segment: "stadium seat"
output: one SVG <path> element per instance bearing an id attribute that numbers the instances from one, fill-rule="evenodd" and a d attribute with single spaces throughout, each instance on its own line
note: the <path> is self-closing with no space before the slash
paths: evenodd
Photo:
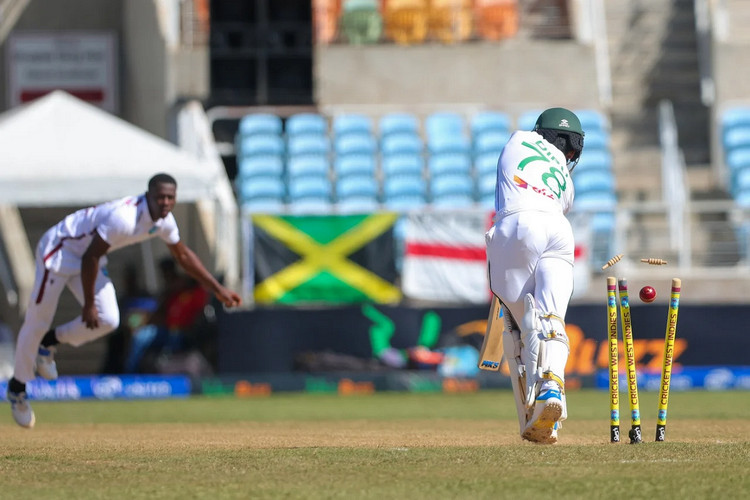
<path id="1" fill-rule="evenodd" d="M 267 134 L 254 134 L 256 135 L 239 136 L 239 141 L 237 153 L 238 157 L 248 156 L 269 155 L 283 155 L 285 151 L 284 142 L 283 138 L 279 135 Z"/>
<path id="2" fill-rule="evenodd" d="M 484 0 L 475 2 L 474 18 L 475 17 L 476 30 L 482 39 L 492 41 L 515 37 L 519 28 L 519 11 L 518 0 Z"/>
<path id="3" fill-rule="evenodd" d="M 421 197 L 426 203 L 426 186 L 424 180 L 420 177 L 415 177 L 397 176 L 399 177 L 384 178 L 383 191 L 384 200 L 387 202 L 396 198 Z"/>
<path id="4" fill-rule="evenodd" d="M 390 135 L 403 133 L 417 135 L 419 134 L 419 121 L 416 115 L 404 112 L 400 113 L 395 112 L 383 115 L 380 119 L 378 127 L 381 140 Z"/>
<path id="5" fill-rule="evenodd" d="M 445 111 L 438 111 L 430 114 L 425 118 L 425 131 L 428 141 L 433 137 L 445 135 L 457 135 L 465 137 L 466 132 L 466 125 L 464 117 L 460 113 Z"/>
<path id="6" fill-rule="evenodd" d="M 573 207 L 576 212 L 605 212 L 612 211 L 616 208 L 617 202 L 617 198 L 615 194 L 611 192 L 599 191 L 592 191 L 576 195 Z"/>
<path id="7" fill-rule="evenodd" d="M 345 156 L 337 157 L 334 162 L 334 171 L 338 180 L 350 176 L 369 176 L 374 178 L 376 173 L 376 161 L 374 156 L 370 154 L 349 154 Z"/>
<path id="8" fill-rule="evenodd" d="M 470 127 L 472 135 L 475 138 L 486 132 L 492 131 L 509 133 L 511 129 L 511 120 L 509 115 L 503 112 L 486 110 L 475 113 L 470 119 Z"/>
<path id="9" fill-rule="evenodd" d="M 480 196 L 478 201 L 480 205 L 485 208 L 494 210 L 495 204 L 495 197 L 494 193 L 490 194 L 484 194 Z"/>
<path id="10" fill-rule="evenodd" d="M 314 0 L 312 3 L 312 11 L 314 34 L 314 43 L 329 44 L 334 42 L 338 34 L 338 29 L 340 2 L 339 0 Z"/>
<path id="11" fill-rule="evenodd" d="M 327 136 L 315 134 L 302 134 L 289 137 L 287 146 L 289 157 L 305 155 L 327 156 L 330 152 L 330 142 Z"/>
<path id="12" fill-rule="evenodd" d="M 739 193 L 744 192 L 750 192 L 750 168 L 742 168 L 732 174 L 731 178 L 731 182 L 730 191 L 733 197 L 737 197 Z"/>
<path id="13" fill-rule="evenodd" d="M 609 131 L 609 122 L 603 113 L 594 109 L 574 109 L 573 111 L 579 119 L 582 128 L 585 134 L 588 135 L 589 131 L 597 130 L 602 131 Z"/>
<path id="14" fill-rule="evenodd" d="M 288 137 L 306 134 L 328 135 L 328 123 L 325 117 L 316 113 L 299 113 L 289 116 L 286 120 L 285 127 L 285 131 Z"/>
<path id="15" fill-rule="evenodd" d="M 405 195 L 385 199 L 384 204 L 387 209 L 398 212 L 405 212 L 422 209 L 428 204 L 424 196 L 412 195 Z"/>
<path id="16" fill-rule="evenodd" d="M 497 166 L 499 158 L 499 155 L 494 153 L 485 153 L 477 156 L 474 161 L 474 169 L 475 173 L 479 178 L 487 174 L 488 174 L 495 178 L 497 174 Z"/>
<path id="17" fill-rule="evenodd" d="M 721 115 L 722 134 L 733 128 L 739 126 L 750 126 L 750 107 L 746 106 L 738 106 L 727 108 Z"/>
<path id="18" fill-rule="evenodd" d="M 731 151 L 737 148 L 743 148 L 750 147 L 750 125 L 746 126 L 736 126 L 727 130 L 723 137 L 723 146 L 726 151 Z"/>
<path id="19" fill-rule="evenodd" d="M 342 6 L 342 12 L 340 16 L 340 30 L 344 39 L 351 44 L 372 44 L 378 42 L 383 32 L 383 20 L 380 13 L 377 0 L 346 0 Z"/>
<path id="20" fill-rule="evenodd" d="M 472 178 L 463 175 L 455 174 L 451 174 L 431 178 L 430 185 L 430 195 L 434 203 L 439 198 L 465 196 L 473 202 L 474 196 L 474 184 Z"/>
<path id="21" fill-rule="evenodd" d="M 254 156 L 242 156 L 238 158 L 237 163 L 238 170 L 237 173 L 237 179 L 243 179 L 255 177 L 269 176 L 278 178 L 282 177 L 284 170 L 284 165 L 283 158 L 279 155 L 258 155 Z"/>
<path id="22" fill-rule="evenodd" d="M 477 189 L 478 197 L 480 200 L 487 196 L 492 196 L 494 204 L 494 195 L 496 186 L 497 178 L 495 173 L 481 175 L 477 179 Z"/>
<path id="23" fill-rule="evenodd" d="M 494 130 L 488 130 L 475 136 L 474 145 L 474 155 L 480 155 L 490 153 L 498 157 L 510 137 L 510 133 L 506 131 Z"/>
<path id="24" fill-rule="evenodd" d="M 389 0 L 385 5 L 384 15 L 385 31 L 386 38 L 400 45 L 406 45 L 419 44 L 424 42 L 427 36 L 428 30 L 428 0 Z"/>
<path id="25" fill-rule="evenodd" d="M 539 116 L 544 110 L 538 109 L 534 109 L 532 110 L 528 110 L 520 114 L 517 121 L 517 130 L 532 131 Z"/>
<path id="26" fill-rule="evenodd" d="M 368 197 L 360 197 L 352 196 L 339 201 L 336 205 L 338 212 L 350 214 L 361 213 L 370 213 L 375 212 L 380 209 L 380 205 L 376 198 Z"/>
<path id="27" fill-rule="evenodd" d="M 574 176 L 581 172 L 591 169 L 602 169 L 612 171 L 613 167 L 612 162 L 612 154 L 605 150 L 586 150 L 584 141 L 584 149 L 580 157 L 580 160 L 574 170 Z"/>
<path id="28" fill-rule="evenodd" d="M 375 155 L 377 151 L 377 142 L 373 135 L 369 133 L 360 132 L 362 133 L 348 133 L 335 139 L 334 146 L 335 155 L 340 156 L 354 154 L 364 154 Z"/>
<path id="29" fill-rule="evenodd" d="M 383 155 L 402 154 L 422 154 L 424 150 L 424 143 L 419 135 L 412 133 L 394 133 L 386 136 L 381 139 L 381 151 Z"/>
<path id="30" fill-rule="evenodd" d="M 283 201 L 285 194 L 285 189 L 284 182 L 279 178 L 263 177 L 244 179 L 239 186 L 239 197 L 241 202 L 257 200 L 261 199 Z"/>
<path id="31" fill-rule="evenodd" d="M 472 146 L 470 140 L 465 136 L 447 132 L 445 133 L 436 133 L 428 137 L 427 148 L 430 154 L 435 155 L 435 154 L 456 153 L 470 155 L 471 154 Z"/>
<path id="32" fill-rule="evenodd" d="M 460 175 L 469 178 L 471 175 L 472 163 L 469 155 L 457 153 L 447 153 L 443 154 L 435 154 L 430 156 L 428 160 L 428 171 L 431 177 L 438 177 L 446 175 Z"/>
<path id="33" fill-rule="evenodd" d="M 295 201 L 288 206 L 289 212 L 296 214 L 327 214 L 333 212 L 334 208 L 334 205 L 329 198 L 323 197 L 305 197 L 307 198 L 302 198 Z"/>
<path id="34" fill-rule="evenodd" d="M 274 114 L 266 113 L 257 113 L 243 116 L 239 121 L 238 131 L 242 136 L 258 134 L 262 134 L 281 135 L 282 131 L 282 121 L 280 117 Z"/>
<path id="35" fill-rule="evenodd" d="M 615 192 L 615 180 L 610 171 L 603 169 L 589 169 L 579 172 L 575 171 L 574 180 L 576 199 L 593 191 Z"/>
<path id="36" fill-rule="evenodd" d="M 290 180 L 294 178 L 310 176 L 315 177 L 329 178 L 330 168 L 327 157 L 320 155 L 305 155 L 298 156 L 290 156 L 287 163 L 287 175 Z"/>
<path id="37" fill-rule="evenodd" d="M 241 202 L 241 207 L 244 212 L 255 213 L 261 213 L 276 214 L 284 211 L 285 205 L 281 199 L 273 198 L 254 198 Z"/>
<path id="38" fill-rule="evenodd" d="M 399 154 L 397 155 L 391 155 L 383 156 L 381 166 L 384 178 L 401 177 L 422 177 L 424 172 L 424 160 L 421 155 L 411 154 Z"/>
<path id="39" fill-rule="evenodd" d="M 354 197 L 361 198 L 371 198 L 376 201 L 378 197 L 378 186 L 377 182 L 374 178 L 366 176 L 350 176 L 336 181 L 336 194 L 339 201 Z"/>
<path id="40" fill-rule="evenodd" d="M 584 145 L 584 151 L 588 152 L 595 149 L 609 150 L 609 133 L 603 130 L 597 130 L 591 129 L 589 130 L 585 130 Z"/>
<path id="41" fill-rule="evenodd" d="M 332 129 L 334 136 L 337 139 L 347 134 L 362 134 L 373 135 L 373 119 L 369 116 L 363 114 L 351 113 L 337 115 L 333 118 Z"/>
<path id="42" fill-rule="evenodd" d="M 304 199 L 310 198 L 327 200 L 329 204 L 332 198 L 332 187 L 331 183 L 328 179 L 323 177 L 304 176 L 290 178 L 288 184 L 290 203 L 296 203 Z"/>
<path id="43" fill-rule="evenodd" d="M 473 35 L 473 23 L 472 0 L 432 0 L 429 10 L 428 19 L 428 32 L 432 38 L 436 39 L 443 43 L 450 44 L 466 41 Z"/>

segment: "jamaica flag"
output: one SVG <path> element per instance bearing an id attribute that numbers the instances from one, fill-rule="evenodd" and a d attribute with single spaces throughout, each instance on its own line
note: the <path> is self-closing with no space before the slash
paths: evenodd
<path id="1" fill-rule="evenodd" d="M 276 216 L 256 214 L 252 216 L 254 238 L 254 260 L 256 281 L 254 295 L 256 303 L 273 303 L 294 304 L 315 302 L 342 303 L 372 302 L 381 303 L 399 302 L 402 293 L 393 283 L 396 278 L 393 232 L 393 226 L 398 216 L 394 213 L 375 213 L 377 214 L 353 215 Z"/>

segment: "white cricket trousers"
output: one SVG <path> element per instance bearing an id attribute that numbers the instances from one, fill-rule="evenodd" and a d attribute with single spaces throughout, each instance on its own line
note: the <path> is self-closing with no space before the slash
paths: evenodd
<path id="1" fill-rule="evenodd" d="M 62 291 L 67 287 L 82 306 L 84 299 L 80 273 L 68 276 L 49 271 L 44 267 L 42 252 L 39 244 L 36 254 L 36 263 L 35 280 L 24 321 L 18 336 L 15 355 L 14 377 L 24 384 L 35 378 L 35 361 L 39 346 L 45 334 L 51 327 Z M 87 328 L 80 315 L 71 321 L 56 327 L 56 337 L 62 343 L 79 346 L 113 331 L 119 325 L 119 311 L 115 289 L 105 270 L 101 268 L 97 275 L 95 285 L 95 304 L 98 310 L 99 326 L 94 329 Z"/>
<path id="2" fill-rule="evenodd" d="M 545 313 L 553 313 L 564 319 L 573 290 L 574 238 L 570 224 L 564 214 L 527 210 L 507 215 L 497 220 L 486 234 L 487 255 L 489 271 L 490 288 L 510 311 L 516 323 L 520 324 L 524 311 L 523 299 L 528 292 L 534 296 L 538 308 Z"/>

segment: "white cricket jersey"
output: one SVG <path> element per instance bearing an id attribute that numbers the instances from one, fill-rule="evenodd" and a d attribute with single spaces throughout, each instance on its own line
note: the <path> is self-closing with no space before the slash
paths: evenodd
<path id="1" fill-rule="evenodd" d="M 531 131 L 517 131 L 511 137 L 501 153 L 498 164 L 495 197 L 495 208 L 499 216 L 523 210 L 534 210 L 567 213 L 571 208 L 574 197 L 574 188 L 565 157 L 561 151 L 547 141 L 538 133 Z"/>
<path id="2" fill-rule="evenodd" d="M 108 252 L 155 237 L 159 237 L 168 244 L 177 244 L 180 239 L 175 217 L 170 213 L 164 218 L 153 221 L 149 213 L 145 194 L 128 197 L 79 210 L 67 216 L 56 225 L 47 231 L 40 242 L 41 257 L 47 270 L 63 274 L 80 274 L 81 259 L 96 233 L 110 245 Z M 101 265 L 106 265 L 106 257 L 103 257 Z"/>

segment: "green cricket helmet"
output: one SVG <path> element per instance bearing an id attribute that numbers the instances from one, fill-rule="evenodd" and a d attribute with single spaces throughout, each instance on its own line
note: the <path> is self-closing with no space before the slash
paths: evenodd
<path id="1" fill-rule="evenodd" d="M 571 172 L 577 164 L 584 144 L 584 133 L 579 118 L 571 111 L 565 108 L 556 107 L 558 108 L 549 108 L 541 113 L 536 122 L 533 130 L 539 133 L 549 142 L 559 149 L 565 155 L 568 162 L 568 167 Z"/>

